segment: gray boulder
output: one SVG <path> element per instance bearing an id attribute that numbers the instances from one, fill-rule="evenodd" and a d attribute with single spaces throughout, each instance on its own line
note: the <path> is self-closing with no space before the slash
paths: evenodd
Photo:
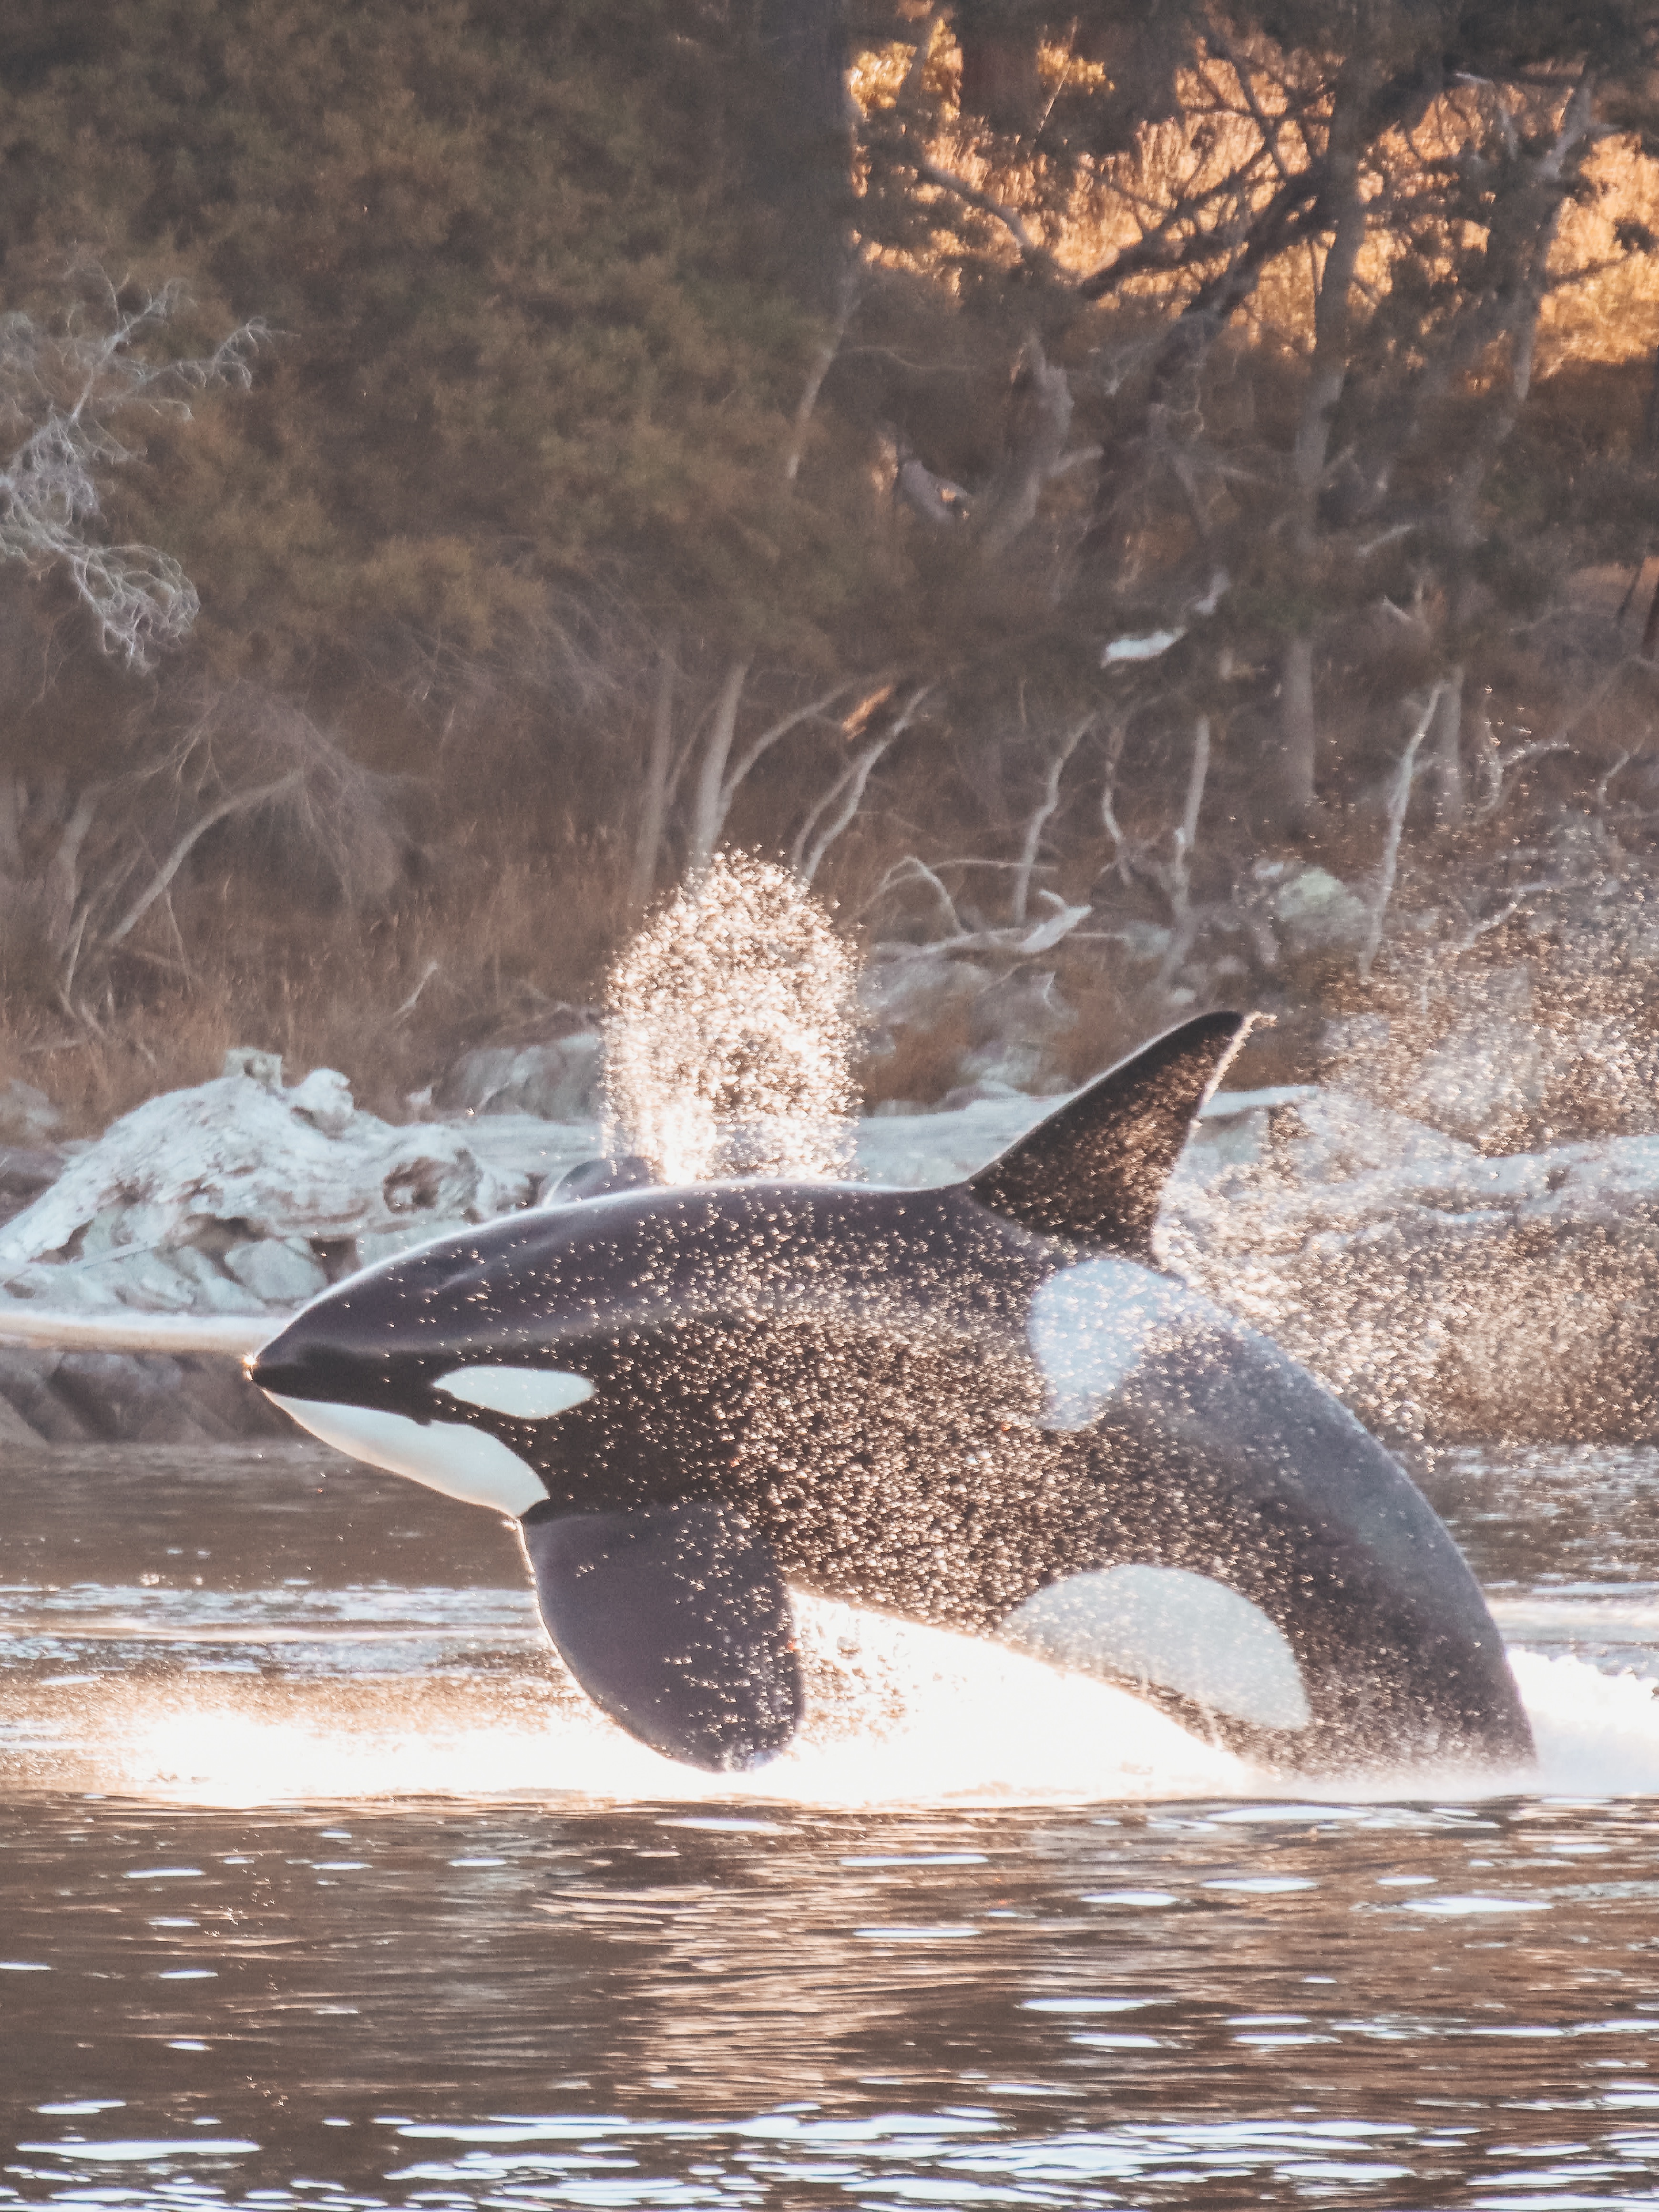
<path id="1" fill-rule="evenodd" d="M 1441 1045 L 1425 1057 L 1402 1101 L 1411 1114 L 1449 1134 L 1475 1144 L 1499 1139 L 1528 1124 L 1544 1103 L 1548 1075 L 1547 1052 L 1530 1022 L 1486 1014 L 1461 1022 Z"/>
<path id="2" fill-rule="evenodd" d="M 595 1150 L 598 1130 L 503 1115 L 454 1126 L 392 1127 L 358 1109 L 338 1072 L 321 1069 L 286 1087 L 276 1055 L 238 1049 L 217 1081 L 149 1101 L 68 1161 L 50 1158 L 46 1187 L 0 1227 L 0 1340 L 8 1312 L 93 1316 L 280 1316 L 318 1293 L 338 1273 L 534 1200 L 573 1162 Z M 95 1438 L 184 1442 L 280 1430 L 282 1418 L 248 1385 L 234 1361 L 142 1352 L 0 1352 L 0 1438 L 58 1443 Z"/>
<path id="3" fill-rule="evenodd" d="M 118 1121 L 24 1211 L 0 1228 L 0 1270 L 12 1294 L 58 1309 L 233 1313 L 288 1307 L 321 1287 L 327 1262 L 354 1265 L 357 1240 L 412 1228 L 429 1236 L 527 1204 L 536 1188 L 531 1175 L 484 1161 L 456 1127 L 422 1125 L 398 1129 L 356 1109 L 344 1079 L 333 1071 L 313 1071 L 301 1084 L 285 1089 L 275 1064 L 152 1099 Z"/>
<path id="4" fill-rule="evenodd" d="M 29 1150 L 48 1146 L 56 1141 L 64 1130 L 63 1116 L 42 1091 L 16 1078 L 0 1090 L 0 1146 Z"/>
<path id="5" fill-rule="evenodd" d="M 603 1040 L 597 1030 L 583 1030 L 551 1042 L 477 1048 L 463 1055 L 434 1089 L 434 1108 L 448 1114 L 521 1114 L 562 1123 L 597 1120 L 603 1109 Z"/>
<path id="6" fill-rule="evenodd" d="M 1295 950 L 1346 955 L 1360 951 L 1368 941 L 1372 919 L 1370 904 L 1352 887 L 1320 866 L 1307 865 L 1290 871 L 1272 896 L 1272 911 L 1289 945 Z"/>

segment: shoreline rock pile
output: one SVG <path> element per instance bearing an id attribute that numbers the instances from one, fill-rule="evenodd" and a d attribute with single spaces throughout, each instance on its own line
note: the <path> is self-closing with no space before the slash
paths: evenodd
<path id="1" fill-rule="evenodd" d="M 1659 1431 L 1659 1135 L 1617 1136 L 1498 1156 L 1344 1091 L 1306 1087 L 1285 1093 L 1215 1100 L 1172 1179 L 1157 1235 L 1164 1264 L 1276 1340 L 1322 1378 L 1366 1424 L 1383 1433 L 1448 1443 L 1501 1437 L 1524 1442 L 1633 1442 Z"/>
<path id="2" fill-rule="evenodd" d="M 1158 1234 L 1164 1264 L 1281 1342 L 1382 1432 L 1444 1442 L 1497 1437 L 1559 1442 L 1629 1439 L 1659 1424 L 1653 1321 L 1659 1306 L 1659 1136 L 1620 1136 L 1492 1158 L 1457 1137 L 1349 1091 L 1306 1085 L 1212 1099 L 1173 1179 Z M 599 1122 L 478 1110 L 396 1127 L 356 1108 L 343 1077 L 324 1068 L 289 1086 L 269 1055 L 234 1054 L 218 1080 L 149 1101 L 72 1155 L 38 1153 L 49 1182 L 0 1225 L 0 1342 L 7 1300 L 80 1313 L 282 1315 L 360 1265 L 553 1195 L 562 1176 L 603 1149 Z M 0 1437 L 18 1443 L 111 1439 L 182 1443 L 285 1431 L 229 1361 L 145 1355 L 0 1352 Z M 939 1111 L 874 1115 L 858 1125 L 858 1171 L 873 1180 L 926 1186 L 969 1174 L 1051 1109 L 1054 1101 L 1009 1091 Z"/>
<path id="3" fill-rule="evenodd" d="M 149 1100 L 74 1154 L 30 1155 L 46 1178 L 0 1228 L 0 1339 L 8 1300 L 73 1314 L 283 1315 L 349 1273 L 428 1238 L 534 1203 L 567 1169 L 598 1149 L 599 1129 L 507 1113 L 394 1127 L 357 1108 L 343 1075 L 320 1068 L 289 1087 L 275 1055 L 234 1051 L 219 1079 Z M 286 1431 L 229 1361 L 145 1354 L 0 1352 L 0 1436 L 22 1441 L 194 1441 Z"/>

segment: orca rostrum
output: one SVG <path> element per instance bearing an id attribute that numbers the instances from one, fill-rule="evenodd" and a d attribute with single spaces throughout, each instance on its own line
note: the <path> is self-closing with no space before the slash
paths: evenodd
<path id="1" fill-rule="evenodd" d="M 966 1182 L 934 1189 L 750 1180 L 622 1191 L 501 1218 L 374 1267 L 332 1288 L 249 1360 L 252 1378 L 307 1429 L 352 1454 L 516 1518 L 548 1632 L 578 1684 L 623 1728 L 669 1756 L 714 1770 L 754 1766 L 788 1744 L 803 1715 L 790 1587 L 1008 1644 L 1127 1687 L 1244 1754 L 1308 1773 L 1432 1762 L 1514 1766 L 1531 1759 L 1530 1733 L 1495 1625 L 1452 1539 L 1399 1465 L 1322 1386 L 1275 1346 L 1157 1267 L 1150 1239 L 1165 1178 L 1244 1025 L 1236 1015 L 1192 1019 L 1095 1082 Z"/>

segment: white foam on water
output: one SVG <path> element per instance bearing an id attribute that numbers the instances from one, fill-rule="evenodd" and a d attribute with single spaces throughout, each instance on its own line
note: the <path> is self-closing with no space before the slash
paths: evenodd
<path id="1" fill-rule="evenodd" d="M 1534 1730 L 1539 1763 L 1531 1788 L 1548 1796 L 1602 1797 L 1659 1794 L 1659 1699 L 1653 1682 L 1627 1669 L 1610 1674 L 1571 1654 L 1547 1654 L 1520 1649 L 1510 1651 L 1511 1662 Z"/>
<path id="2" fill-rule="evenodd" d="M 813 1805 L 1232 1796 L 1248 1792 L 1249 1769 L 1131 1696 L 992 1644 L 816 1601 L 800 1601 L 799 1626 L 811 1689 L 806 1729 L 787 1753 L 759 1771 L 712 1776 L 664 1759 L 615 1728 L 575 1691 L 531 1701 L 519 1685 L 494 1694 L 477 1682 L 464 1701 L 437 1692 L 426 1711 L 406 1682 L 307 1683 L 278 1715 L 263 1686 L 199 1692 L 183 1687 L 123 1718 L 83 1708 L 118 1771 L 100 1785 L 188 1802 L 244 1806 L 264 1802 L 386 1797 L 574 1795 L 588 1799 L 699 1802 L 762 1798 Z"/>
<path id="3" fill-rule="evenodd" d="M 562 1796 L 603 1802 L 767 1801 L 817 1806 L 1282 1799 L 1289 1785 L 1302 1802 L 1358 1803 L 1516 1794 L 1595 1798 L 1659 1794 L 1659 1701 L 1650 1683 L 1630 1673 L 1606 1673 L 1577 1656 L 1516 1650 L 1511 1659 L 1538 1741 L 1537 1766 L 1506 1773 L 1413 1770 L 1317 1782 L 1255 1767 L 1124 1692 L 991 1644 L 805 1600 L 799 1622 L 810 1686 L 808 1724 L 790 1752 L 754 1773 L 706 1775 L 659 1757 L 611 1724 L 560 1675 L 551 1656 L 526 1648 L 527 1674 L 446 1682 L 404 1676 L 283 1683 L 187 1677 L 170 1690 L 143 1689 L 120 1678 L 53 1697 L 54 1745 L 35 1739 L 42 1784 L 220 1806 L 425 1797 Z"/>

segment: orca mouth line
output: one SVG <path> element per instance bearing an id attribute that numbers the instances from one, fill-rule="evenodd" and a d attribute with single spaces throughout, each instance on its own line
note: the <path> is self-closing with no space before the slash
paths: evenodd
<path id="1" fill-rule="evenodd" d="M 544 1484 L 531 1465 L 494 1432 L 467 1416 L 468 1403 L 518 1419 L 548 1419 L 592 1396 L 594 1386 L 583 1376 L 556 1370 L 478 1368 L 459 1370 L 439 1388 L 452 1402 L 423 1392 L 422 1411 L 427 1417 L 345 1401 L 291 1395 L 264 1384 L 267 1395 L 304 1429 L 348 1455 L 415 1480 L 447 1496 L 520 1517 L 548 1498 Z M 515 1387 L 521 1374 L 526 1388 Z"/>

